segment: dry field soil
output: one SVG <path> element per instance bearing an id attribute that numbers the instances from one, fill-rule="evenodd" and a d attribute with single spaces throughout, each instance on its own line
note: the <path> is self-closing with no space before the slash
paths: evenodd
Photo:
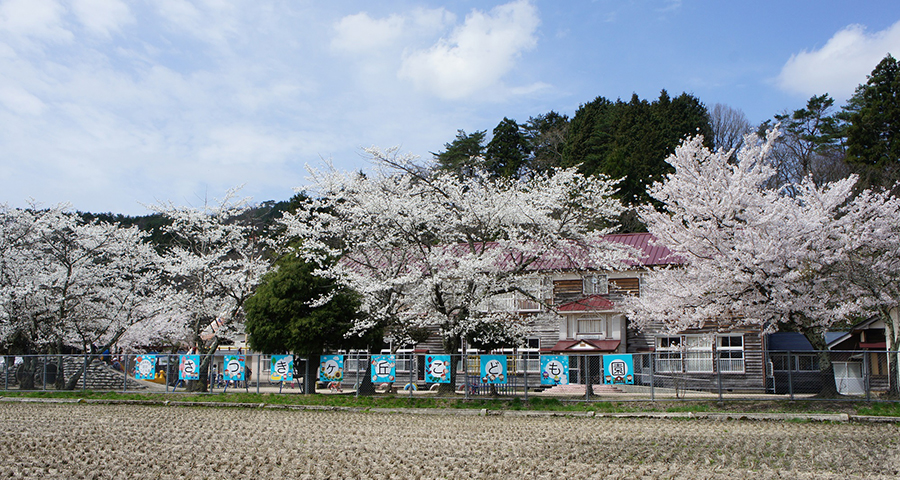
<path id="1" fill-rule="evenodd" d="M 667 479 L 894 479 L 900 477 L 900 426 L 894 424 L 636 419 L 568 417 L 459 416 L 451 413 L 435 415 L 195 407 L 28 403 L 0 403 L 0 478 L 5 479 L 271 479 L 286 478 L 309 479 Z"/>

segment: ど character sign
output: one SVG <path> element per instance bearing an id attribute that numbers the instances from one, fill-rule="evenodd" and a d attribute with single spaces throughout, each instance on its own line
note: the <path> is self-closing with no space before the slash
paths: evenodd
<path id="1" fill-rule="evenodd" d="M 274 382 L 289 382 L 293 381 L 294 363 L 292 355 L 273 355 L 270 360 L 270 380 Z"/>
<path id="2" fill-rule="evenodd" d="M 373 355 L 371 358 L 371 378 L 373 383 L 386 382 L 394 382 L 396 375 L 395 367 L 396 363 L 394 355 Z"/>
<path id="3" fill-rule="evenodd" d="M 181 355 L 179 366 L 179 378 L 182 380 L 199 380 L 199 370 L 200 362 L 199 355 Z"/>
<path id="4" fill-rule="evenodd" d="M 426 372 L 425 381 L 428 383 L 450 383 L 451 363 L 450 355 L 431 355 L 426 357 Z"/>
<path id="5" fill-rule="evenodd" d="M 633 365 L 633 355 L 603 355 L 604 369 L 604 384 L 634 384 Z"/>
<path id="6" fill-rule="evenodd" d="M 481 379 L 483 383 L 494 384 L 507 384 L 507 357 L 502 355 L 483 355 L 480 357 L 481 365 Z"/>
<path id="7" fill-rule="evenodd" d="M 552 355 L 550 356 L 541 356 L 541 384 L 546 385 L 565 385 L 569 383 L 568 373 L 569 369 L 569 363 L 568 356 L 560 355 Z"/>
<path id="8" fill-rule="evenodd" d="M 134 377 L 137 379 L 148 380 L 152 380 L 155 378 L 156 368 L 156 355 L 142 355 L 136 357 Z"/>
<path id="9" fill-rule="evenodd" d="M 339 382 L 343 380 L 343 367 L 344 359 L 343 355 L 322 355 L 320 358 L 320 364 L 319 377 L 320 381 L 329 383 L 332 382 Z"/>

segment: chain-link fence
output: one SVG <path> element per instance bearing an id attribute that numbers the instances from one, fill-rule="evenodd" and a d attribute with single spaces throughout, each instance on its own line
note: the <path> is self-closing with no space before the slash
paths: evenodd
<path id="1" fill-rule="evenodd" d="M 806 399 L 881 400 L 896 386 L 898 352 L 877 351 L 771 351 L 754 355 L 731 351 L 708 352 L 687 350 L 630 354 L 553 354 L 525 353 L 446 355 L 412 352 L 373 354 L 358 352 L 340 353 L 307 359 L 288 355 L 268 355 L 231 353 L 208 355 L 176 354 L 83 355 L 10 355 L 0 357 L 0 389 L 8 391 L 80 390 L 138 392 L 242 392 L 294 394 L 309 391 L 324 393 L 399 395 L 465 398 L 524 398 L 540 396 L 592 401 Z"/>

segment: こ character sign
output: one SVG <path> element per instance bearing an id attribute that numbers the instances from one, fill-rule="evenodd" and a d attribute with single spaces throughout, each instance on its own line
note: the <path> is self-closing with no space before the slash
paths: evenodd
<path id="1" fill-rule="evenodd" d="M 568 356 L 562 355 L 546 355 L 541 357 L 541 384 L 546 385 L 567 385 L 569 382 L 568 374 L 569 368 L 569 361 Z"/>
<path id="2" fill-rule="evenodd" d="M 634 384 L 634 378 L 633 355 L 603 355 L 604 369 L 604 384 Z"/>
<path id="3" fill-rule="evenodd" d="M 450 376 L 451 362 L 450 355 L 430 355 L 426 357 L 426 369 L 425 381 L 428 383 L 450 383 Z"/>

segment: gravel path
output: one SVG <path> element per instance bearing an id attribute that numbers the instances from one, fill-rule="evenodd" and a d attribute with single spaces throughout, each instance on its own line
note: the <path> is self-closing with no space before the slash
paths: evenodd
<path id="1" fill-rule="evenodd" d="M 151 479 L 297 478 L 302 479 L 568 479 L 573 478 L 688 479 L 748 478 L 827 479 L 893 479 L 900 476 L 900 426 L 893 424 L 642 419 L 425 415 L 317 411 L 122 405 L 0 403 L 0 478 Z"/>

